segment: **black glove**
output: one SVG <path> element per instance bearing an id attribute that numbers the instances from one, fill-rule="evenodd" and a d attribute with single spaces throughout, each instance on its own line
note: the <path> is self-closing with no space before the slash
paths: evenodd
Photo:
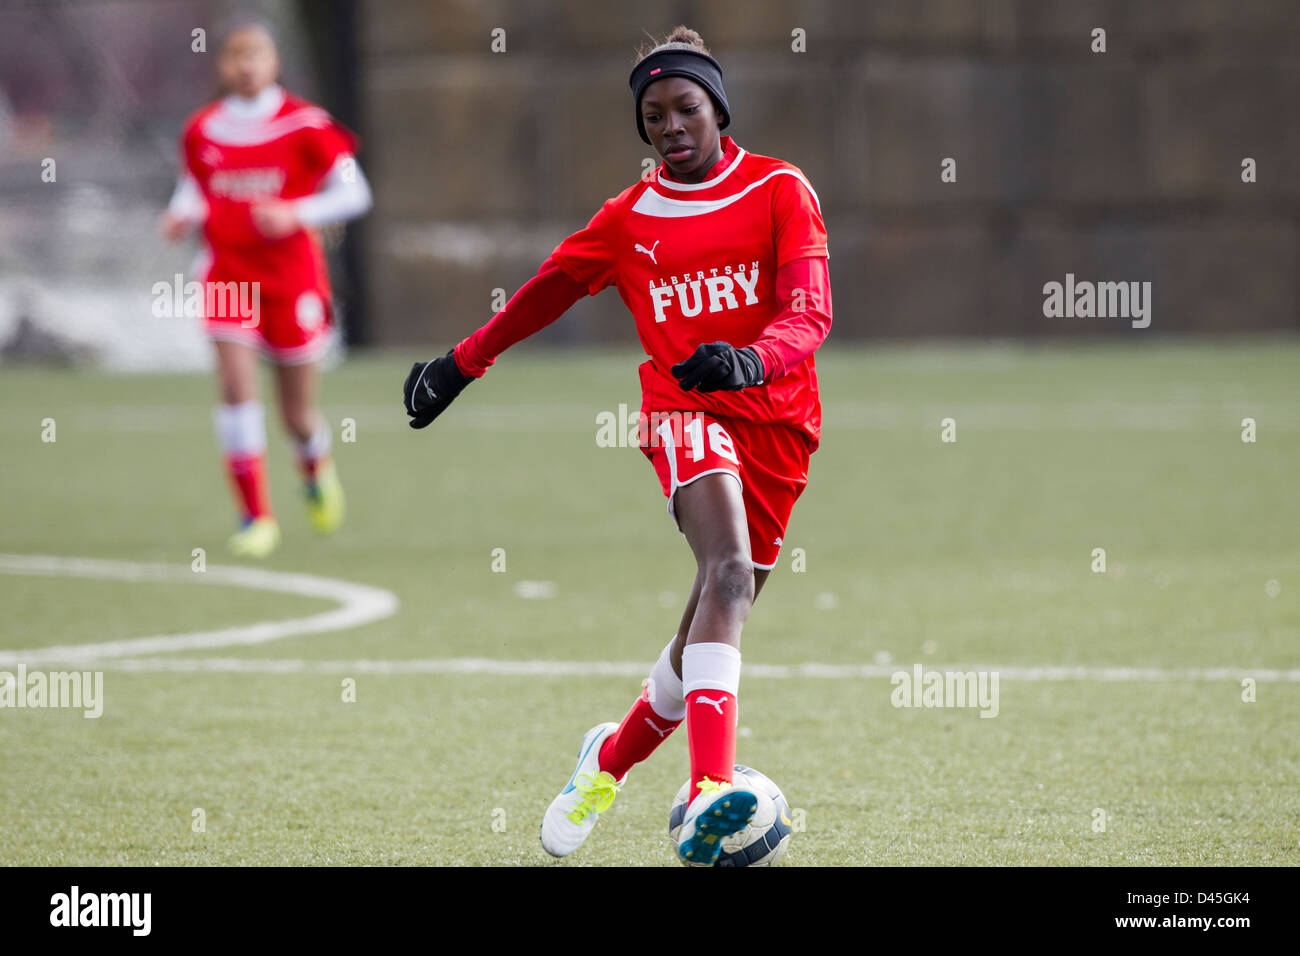
<path id="1" fill-rule="evenodd" d="M 426 363 L 418 362 L 414 364 L 404 383 L 403 392 L 405 409 L 410 419 L 410 426 L 417 429 L 426 427 L 447 408 L 456 397 L 473 379 L 463 374 L 454 360 L 453 349 L 444 356 Z"/>
<path id="2" fill-rule="evenodd" d="M 724 341 L 700 345 L 691 356 L 671 368 L 671 372 L 685 391 L 695 389 L 700 392 L 711 392 L 721 390 L 737 390 L 762 384 L 764 373 L 762 362 L 757 353 L 750 347 L 737 349 Z"/>

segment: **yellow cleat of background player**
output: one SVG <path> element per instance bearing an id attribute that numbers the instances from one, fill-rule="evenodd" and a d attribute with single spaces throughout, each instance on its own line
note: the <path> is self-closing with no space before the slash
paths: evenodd
<path id="1" fill-rule="evenodd" d="M 273 517 L 263 516 L 248 523 L 228 539 L 229 550 L 234 554 L 241 557 L 263 558 L 272 553 L 279 545 L 281 536 L 277 521 Z"/>
<path id="2" fill-rule="evenodd" d="M 336 530 L 342 523 L 345 511 L 345 500 L 343 490 L 332 461 L 327 461 L 318 466 L 315 481 L 307 485 L 305 497 L 309 521 L 316 532 L 322 534 L 329 534 Z"/>

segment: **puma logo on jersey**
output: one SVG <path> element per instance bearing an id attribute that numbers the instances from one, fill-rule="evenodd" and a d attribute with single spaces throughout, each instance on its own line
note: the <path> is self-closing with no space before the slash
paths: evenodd
<path id="1" fill-rule="evenodd" d="M 661 240 L 656 240 L 653 246 L 648 249 L 639 243 L 635 243 L 634 251 L 644 253 L 649 256 L 656 265 L 658 264 L 654 252 Z"/>
<path id="2" fill-rule="evenodd" d="M 721 696 L 718 700 L 714 700 L 703 695 L 699 695 L 695 700 L 696 703 L 701 703 L 713 706 L 719 715 L 723 715 L 722 706 L 728 699 L 727 695 Z"/>
<path id="3" fill-rule="evenodd" d="M 648 718 L 644 718 L 647 725 L 657 733 L 661 739 L 666 737 L 672 728 L 665 730 L 660 728 Z"/>
<path id="4" fill-rule="evenodd" d="M 713 313 L 740 308 L 743 293 L 743 304 L 749 306 L 759 303 L 757 288 L 760 273 L 758 261 L 754 261 L 747 269 L 743 263 L 738 267 L 715 268 L 671 276 L 666 280 L 651 281 L 649 290 L 653 305 L 656 323 L 667 321 L 669 308 L 675 307 L 682 317 L 690 318 L 699 315 L 705 308 L 707 298 L 707 312 Z"/>

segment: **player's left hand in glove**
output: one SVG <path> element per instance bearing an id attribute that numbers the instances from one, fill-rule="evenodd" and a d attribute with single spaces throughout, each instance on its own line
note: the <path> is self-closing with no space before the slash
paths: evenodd
<path id="1" fill-rule="evenodd" d="M 428 362 L 418 362 L 413 365 L 403 386 L 404 404 L 412 428 L 424 428 L 440 415 L 473 379 L 460 371 L 453 356 L 454 348 L 444 356 Z"/>
<path id="2" fill-rule="evenodd" d="M 764 371 L 761 359 L 752 347 L 737 349 L 724 341 L 700 345 L 691 356 L 671 368 L 672 375 L 679 380 L 680 386 L 687 391 L 711 392 L 721 390 L 737 390 L 762 384 Z"/>

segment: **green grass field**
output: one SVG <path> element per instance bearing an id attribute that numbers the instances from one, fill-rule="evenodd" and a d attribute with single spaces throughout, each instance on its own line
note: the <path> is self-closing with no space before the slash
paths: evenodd
<path id="1" fill-rule="evenodd" d="M 1300 341 L 1184 343 L 1144 339 L 1136 346 L 838 349 L 820 357 L 826 430 L 776 568 L 745 629 L 739 759 L 775 778 L 802 816 L 786 864 L 1300 864 L 1300 494 Z M 328 373 L 323 397 L 350 506 L 349 524 L 331 539 L 310 534 L 281 428 L 271 428 L 272 493 L 286 541 L 263 567 L 371 585 L 397 595 L 397 613 L 363 626 L 251 644 L 129 654 L 78 666 L 104 671 L 104 716 L 54 709 L 0 709 L 0 862 L 11 864 L 551 864 L 536 839 L 541 813 L 568 775 L 583 731 L 622 715 L 678 619 L 694 570 L 650 467 L 637 449 L 597 447 L 597 412 L 637 406 L 635 354 L 519 352 L 509 354 L 429 430 L 408 430 L 398 396 L 413 354 L 366 355 Z M 211 429 L 210 376 L 127 376 L 6 369 L 0 376 L 0 553 L 170 564 L 184 570 L 203 547 L 209 569 L 236 564 L 223 551 L 234 518 Z M 0 572 L 0 653 L 228 628 L 324 613 L 334 601 L 214 582 L 198 573 L 140 582 Z M 589 841 L 562 865 L 675 865 L 666 834 L 667 807 L 688 769 L 682 732 L 639 769 Z M 895 709 L 888 671 L 926 669 L 999 672 L 999 715 L 983 720 L 975 709 Z M 447 664 L 462 661 L 622 664 L 608 676 L 557 666 L 516 674 L 501 666 Z M 521 582 L 551 582 L 553 597 L 520 597 Z M 945 417 L 956 420 L 956 443 L 939 440 Z M 1258 441 L 1242 442 L 1244 417 L 1256 419 Z M 1093 548 L 1105 548 L 1107 572 L 1093 573 Z M 1242 678 L 1255 674 L 1255 701 L 1244 702 Z M 343 420 L 355 420 L 355 442 L 339 441 Z M 56 441 L 41 441 L 45 418 L 55 419 Z M 343 701 L 344 680 L 355 679 L 356 702 Z M 504 549 L 505 573 L 493 572 L 494 549 Z M 844 666 L 810 675 L 803 664 Z"/>

